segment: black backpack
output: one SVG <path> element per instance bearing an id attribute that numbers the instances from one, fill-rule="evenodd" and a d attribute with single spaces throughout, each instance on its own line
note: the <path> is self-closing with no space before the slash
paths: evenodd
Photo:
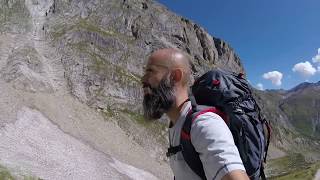
<path id="1" fill-rule="evenodd" d="M 198 154 L 192 144 L 190 138 L 190 131 L 193 120 L 199 115 L 205 112 L 213 112 L 221 116 L 227 124 L 233 136 L 235 142 L 248 175 L 252 180 L 261 179 L 259 178 L 266 179 L 263 169 L 263 163 L 266 162 L 267 153 L 270 140 L 271 127 L 262 115 L 260 109 L 253 96 L 247 81 L 243 78 L 243 74 L 238 74 L 225 71 L 221 69 L 216 69 L 206 73 L 196 80 L 196 81 L 192 87 L 192 95 L 190 97 L 192 108 L 187 115 L 185 122 L 181 131 L 180 145 L 175 147 L 169 147 L 167 156 L 169 156 L 178 152 L 181 151 L 186 162 L 193 171 L 204 180 L 206 180 L 206 178 L 201 161 Z"/>

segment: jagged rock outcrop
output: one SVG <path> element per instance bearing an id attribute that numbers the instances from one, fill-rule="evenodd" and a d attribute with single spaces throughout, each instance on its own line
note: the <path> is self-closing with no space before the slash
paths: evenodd
<path id="1" fill-rule="evenodd" d="M 96 1 L 80 2 L 72 1 L 71 4 L 56 5 L 56 11 L 65 13 L 68 24 L 61 24 L 61 18 L 53 16 L 50 20 L 51 28 L 48 29 L 49 36 L 56 44 L 66 56 L 61 59 L 68 70 L 66 75 L 70 82 L 73 93 L 81 100 L 85 102 L 96 103 L 100 101 L 96 98 L 98 92 L 111 98 L 116 103 L 111 103 L 112 101 L 100 103 L 105 105 L 114 106 L 117 104 L 135 105 L 140 102 L 141 92 L 139 89 L 139 81 L 142 71 L 142 67 L 148 54 L 154 50 L 163 47 L 177 47 L 183 49 L 194 58 L 193 67 L 194 73 L 201 74 L 205 71 L 215 66 L 219 66 L 234 71 L 244 71 L 239 59 L 228 45 L 220 39 L 213 38 L 198 25 L 184 18 L 178 16 L 170 12 L 163 6 L 153 1 L 109 1 L 97 3 Z M 72 57 L 67 55 L 72 53 Z M 84 77 L 80 81 L 79 77 Z M 87 15 L 84 18 L 83 13 Z"/>

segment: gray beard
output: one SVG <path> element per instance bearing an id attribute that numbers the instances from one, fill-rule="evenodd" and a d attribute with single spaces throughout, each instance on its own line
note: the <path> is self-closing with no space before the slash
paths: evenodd
<path id="1" fill-rule="evenodd" d="M 161 118 L 163 114 L 167 112 L 172 106 L 174 103 L 175 105 L 174 84 L 167 76 L 160 81 L 158 87 L 154 88 L 148 87 L 151 89 L 151 93 L 145 95 L 143 101 L 144 117 L 149 120 L 155 120 Z"/>

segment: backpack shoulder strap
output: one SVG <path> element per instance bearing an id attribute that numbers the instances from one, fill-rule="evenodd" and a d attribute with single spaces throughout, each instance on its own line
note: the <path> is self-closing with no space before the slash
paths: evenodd
<path id="1" fill-rule="evenodd" d="M 202 180 L 206 180 L 206 178 L 202 163 L 200 159 L 199 154 L 195 149 L 193 145 L 192 145 L 190 133 L 192 124 L 196 119 L 198 116 L 207 112 L 212 112 L 217 114 L 223 117 L 224 114 L 216 108 L 214 107 L 202 106 L 198 106 L 193 96 L 190 96 L 189 98 L 191 102 L 192 108 L 187 115 L 185 121 L 181 130 L 180 143 L 180 144 L 182 148 L 182 154 L 184 158 L 185 161 L 188 165 Z"/>
<path id="2" fill-rule="evenodd" d="M 180 144 L 182 147 L 182 154 L 185 161 L 193 172 L 195 172 L 202 180 L 206 180 L 206 178 L 202 163 L 200 159 L 199 154 L 195 149 L 191 142 L 190 132 L 193 119 L 196 117 L 199 112 L 194 111 L 193 107 L 187 115 L 185 121 L 181 130 L 180 140 Z"/>

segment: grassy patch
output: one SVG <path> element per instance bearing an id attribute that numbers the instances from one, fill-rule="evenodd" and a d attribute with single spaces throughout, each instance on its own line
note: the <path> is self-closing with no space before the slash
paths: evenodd
<path id="1" fill-rule="evenodd" d="M 93 51 L 90 51 L 91 48 L 88 43 L 84 42 L 78 42 L 80 43 L 75 43 L 71 44 L 72 47 L 81 53 L 83 53 L 88 54 L 92 62 L 91 66 L 89 68 L 93 70 L 95 72 L 100 75 L 105 75 L 111 73 L 109 72 L 113 72 L 120 77 L 119 81 L 123 84 L 128 84 L 126 83 L 131 82 L 140 83 L 140 76 L 130 72 L 126 69 L 125 68 L 118 65 L 113 64 L 104 58 L 99 54 Z"/>
<path id="2" fill-rule="evenodd" d="M 123 41 L 124 41 L 128 44 L 132 44 L 133 43 L 135 39 L 133 37 L 125 35 L 120 33 L 115 30 L 108 28 L 110 29 L 103 29 L 101 28 L 97 25 L 91 23 L 87 20 L 81 19 L 78 23 L 74 25 L 74 29 L 75 28 L 79 31 L 84 30 L 90 32 L 94 32 L 98 34 L 103 37 L 114 37 L 118 38 Z"/>
<path id="3" fill-rule="evenodd" d="M 81 19 L 76 26 L 81 29 L 78 30 L 84 29 L 90 32 L 95 32 L 103 36 L 113 36 L 117 34 L 113 31 L 109 30 L 104 30 L 100 28 L 96 25 L 94 25 L 85 20 Z"/>
<path id="4" fill-rule="evenodd" d="M 296 171 L 291 171 L 290 173 L 283 175 L 270 178 L 270 180 L 313 180 L 316 173 L 320 168 L 320 162 L 314 164 L 305 166 L 295 170 Z"/>
<path id="5" fill-rule="evenodd" d="M 117 31 L 111 27 L 105 28 L 99 27 L 98 23 L 94 23 L 94 20 L 84 19 L 80 19 L 75 21 L 66 23 L 62 23 L 60 22 L 52 27 L 51 29 L 52 29 L 50 33 L 53 40 L 53 41 L 57 41 L 58 40 L 62 37 L 68 32 L 88 32 L 95 33 L 102 38 L 113 37 L 115 37 L 127 43 L 127 44 L 131 44 L 135 41 L 134 37 L 129 36 L 125 34 L 123 34 Z"/>
<path id="6" fill-rule="evenodd" d="M 0 179 L 3 180 L 13 180 L 16 178 L 13 177 L 8 169 L 0 165 Z"/>
<path id="7" fill-rule="evenodd" d="M 25 176 L 24 175 L 23 180 L 41 180 L 43 179 L 31 176 Z"/>
<path id="8" fill-rule="evenodd" d="M 133 112 L 127 109 L 123 109 L 125 110 L 121 110 L 121 112 L 126 114 L 128 115 L 130 119 L 134 120 L 134 121 L 150 130 L 156 134 L 161 134 L 161 132 L 165 130 L 166 126 L 166 124 L 156 121 L 149 121 L 145 119 L 143 115 L 135 112 Z"/>
<path id="9" fill-rule="evenodd" d="M 139 125 L 145 128 L 149 135 L 156 139 L 157 142 L 163 145 L 167 145 L 166 138 L 167 140 L 167 135 L 165 132 L 167 125 L 158 121 L 150 121 L 145 119 L 141 114 L 125 109 L 126 110 L 122 110 L 121 112 L 127 115 L 128 115 L 128 117 Z"/>
<path id="10" fill-rule="evenodd" d="M 88 53 L 93 61 L 93 63 L 92 67 L 96 73 L 104 75 L 106 74 L 111 71 L 112 71 L 120 77 L 120 82 L 124 83 L 133 82 L 140 83 L 140 78 L 136 75 L 127 71 L 126 69 L 118 65 L 115 65 L 104 59 L 98 54 L 90 52 L 88 52 Z"/>
<path id="11" fill-rule="evenodd" d="M 3 1 L 1 2 L 0 11 L 0 25 L 1 23 L 0 29 L 0 33 L 5 24 L 11 24 L 11 26 L 17 26 L 19 27 L 19 31 L 24 30 L 30 29 L 30 25 L 31 21 L 29 12 L 25 5 L 24 1 L 11 1 L 11 6 L 9 6 L 9 1 Z M 6 28 L 9 28 L 10 30 L 10 26 Z"/>
<path id="12" fill-rule="evenodd" d="M 311 91 L 306 92 L 308 93 L 302 93 L 298 95 L 289 98 L 281 105 L 281 109 L 286 113 L 292 122 L 293 124 L 300 133 L 306 136 L 313 137 L 315 138 L 318 132 L 314 132 L 312 120 L 316 118 L 318 114 L 319 108 L 316 104 L 315 102 L 318 101 L 320 102 L 320 99 L 317 99 L 317 92 Z"/>
<path id="13" fill-rule="evenodd" d="M 15 180 L 19 178 L 14 177 L 9 170 L 5 167 L 0 165 L 0 180 Z M 35 176 L 22 175 L 23 179 L 24 180 L 42 180 L 41 178 L 33 177 Z M 20 177 L 19 179 L 21 179 Z"/>
<path id="14" fill-rule="evenodd" d="M 313 179 L 314 176 L 317 170 L 320 169 L 320 162 L 313 164 L 306 162 L 303 155 L 301 154 L 290 154 L 290 155 L 280 158 L 272 160 L 269 161 L 267 165 L 267 173 L 272 175 L 269 179 L 274 180 L 282 179 L 281 180 L 301 179 L 305 180 L 306 179 Z"/>
<path id="15" fill-rule="evenodd" d="M 64 24 L 58 24 L 54 26 L 52 32 L 51 31 L 51 36 L 55 42 L 56 41 L 62 37 L 68 32 L 73 30 L 74 32 L 75 30 L 78 31 L 85 30 L 89 32 L 94 32 L 99 34 L 100 35 L 105 36 L 107 37 L 116 35 L 117 34 L 113 31 L 109 30 L 103 30 L 96 26 L 92 24 L 91 24 L 85 20 L 82 19 L 76 23 L 72 25 Z"/>
<path id="16" fill-rule="evenodd" d="M 150 121 L 145 119 L 143 115 L 135 112 L 133 112 L 129 110 L 126 109 L 121 111 L 129 115 L 130 118 L 134 120 L 138 123 L 148 128 L 154 129 L 152 130 L 158 132 L 165 130 L 166 126 L 167 125 L 158 121 Z"/>
<path id="17" fill-rule="evenodd" d="M 103 108 L 101 111 L 104 117 L 111 117 L 111 118 L 116 116 L 116 112 L 109 107 L 111 106 L 107 106 L 107 108 Z"/>
<path id="18" fill-rule="evenodd" d="M 59 25 L 55 25 L 52 29 L 53 29 L 51 33 L 50 31 L 50 34 L 54 41 L 58 40 L 60 38 L 67 33 L 67 31 L 72 29 L 73 26 L 67 27 L 67 24 L 57 24 Z"/>
<path id="19" fill-rule="evenodd" d="M 121 112 L 127 114 L 130 118 L 131 119 L 135 120 L 138 123 L 145 126 L 149 126 L 151 124 L 145 120 L 143 116 L 144 115 L 142 115 L 138 113 L 133 112 L 127 109 L 123 109 L 125 110 L 121 110 Z"/>

